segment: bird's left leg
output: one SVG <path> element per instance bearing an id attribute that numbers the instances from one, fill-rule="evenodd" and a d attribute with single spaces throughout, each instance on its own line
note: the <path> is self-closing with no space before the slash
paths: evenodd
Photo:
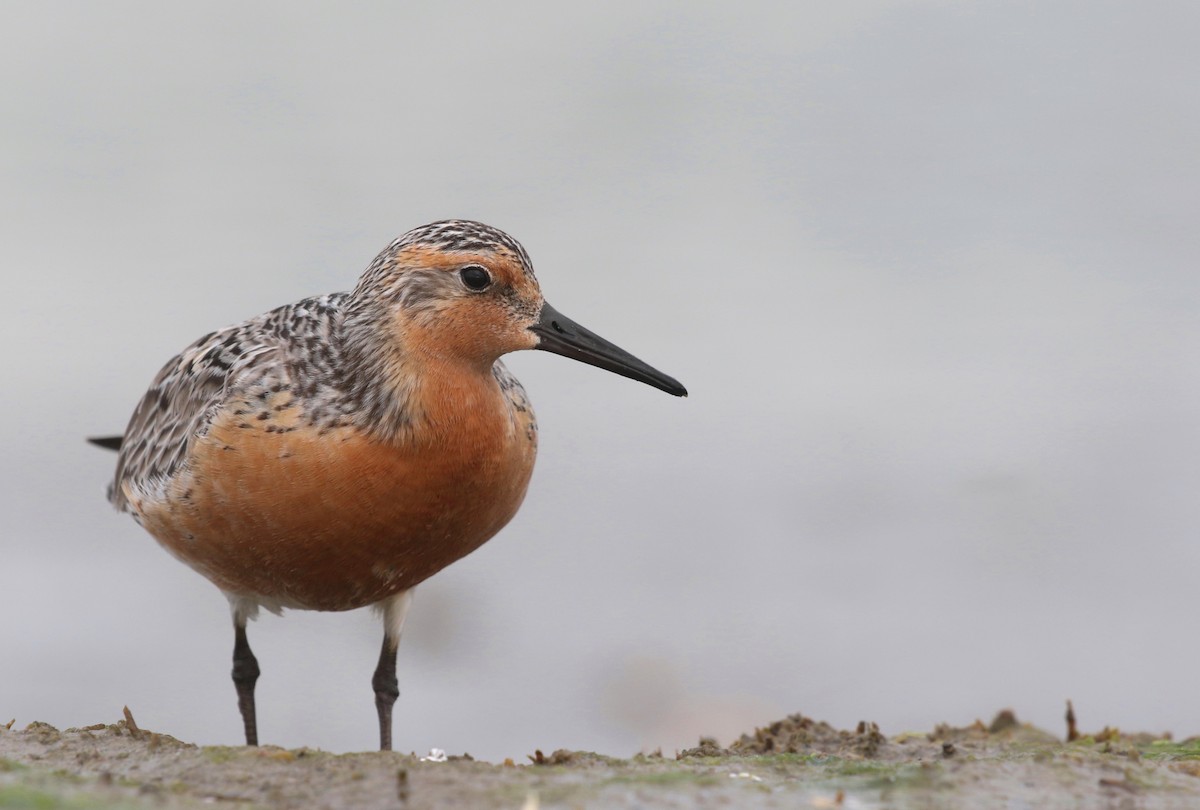
<path id="1" fill-rule="evenodd" d="M 254 691 L 255 685 L 260 673 L 259 665 L 248 643 L 246 632 L 247 615 L 235 609 L 234 614 L 235 643 L 233 655 L 232 677 L 237 692 L 239 709 L 243 719 L 246 746 L 258 746 Z"/>
<path id="2" fill-rule="evenodd" d="M 411 604 L 415 589 L 411 588 L 378 603 L 375 607 L 381 612 L 384 628 L 384 636 L 379 661 L 372 680 L 380 728 L 380 750 L 392 750 L 392 722 L 393 706 L 399 695 L 396 668 L 397 651 L 406 616 Z"/>

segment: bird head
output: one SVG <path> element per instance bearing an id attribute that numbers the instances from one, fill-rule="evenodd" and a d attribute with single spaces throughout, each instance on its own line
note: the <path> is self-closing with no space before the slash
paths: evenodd
<path id="1" fill-rule="evenodd" d="M 404 350 L 445 362 L 469 364 L 487 371 L 505 353 L 527 349 L 549 351 L 629 377 L 677 396 L 686 396 L 686 389 L 678 382 L 561 314 L 545 302 L 528 254 L 516 240 L 498 229 L 469 220 L 443 220 L 416 228 L 398 238 L 374 260 L 351 295 L 351 313 L 369 313 Z"/>

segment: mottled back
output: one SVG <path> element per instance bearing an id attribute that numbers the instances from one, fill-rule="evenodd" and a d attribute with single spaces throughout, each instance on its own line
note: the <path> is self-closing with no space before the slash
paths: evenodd
<path id="1" fill-rule="evenodd" d="M 239 324 L 204 335 L 170 360 L 159 372 L 133 414 L 126 431 L 109 497 L 119 510 L 127 507 L 123 484 L 152 497 L 183 464 L 191 444 L 206 433 L 209 424 L 224 402 L 249 386 L 280 390 L 315 380 L 335 380 L 337 341 L 331 339 L 337 330 L 347 293 L 339 293 L 295 302 Z"/>

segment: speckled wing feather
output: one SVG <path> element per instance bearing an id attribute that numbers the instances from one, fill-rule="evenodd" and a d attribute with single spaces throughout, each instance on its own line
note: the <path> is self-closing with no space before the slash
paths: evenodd
<path id="1" fill-rule="evenodd" d="M 295 369 L 305 365 L 295 354 L 306 352 L 315 345 L 329 345 L 330 333 L 340 316 L 344 293 L 305 300 L 279 308 L 254 319 L 203 336 L 169 361 L 160 371 L 136 409 L 126 430 L 109 499 L 115 507 L 128 512 L 129 504 L 123 489 L 126 485 L 152 499 L 183 466 L 194 441 L 204 434 L 224 403 L 246 386 L 268 384 L 289 385 Z M 322 365 L 328 365 L 333 358 L 319 356 Z"/>

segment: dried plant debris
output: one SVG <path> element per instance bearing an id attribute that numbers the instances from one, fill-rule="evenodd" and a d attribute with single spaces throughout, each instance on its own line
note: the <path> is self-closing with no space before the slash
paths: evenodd
<path id="1" fill-rule="evenodd" d="M 853 731 L 837 730 L 824 721 L 818 721 L 797 713 L 743 735 L 726 749 L 719 746 L 714 738 L 702 737 L 697 747 L 680 751 L 679 758 L 697 757 L 746 756 L 780 754 L 798 754 L 876 758 L 888 741 L 875 722 L 863 721 Z"/>
<path id="2" fill-rule="evenodd" d="M 738 754 L 739 752 L 735 752 L 720 746 L 715 738 L 709 737 L 701 737 L 697 746 L 693 748 L 685 749 L 677 754 L 677 759 L 708 757 L 726 757 Z"/>
<path id="3" fill-rule="evenodd" d="M 740 753 L 753 754 L 786 753 L 808 753 L 820 750 L 832 753 L 845 745 L 849 738 L 849 732 L 837 730 L 824 721 L 818 721 L 797 713 L 760 728 L 756 728 L 752 734 L 744 734 L 731 745 L 732 749 Z"/>
<path id="4" fill-rule="evenodd" d="M 1072 701 L 1068 700 L 1065 718 L 1067 726 L 1066 742 L 1073 742 L 1080 738 L 1077 727 L 1077 722 Z"/>

